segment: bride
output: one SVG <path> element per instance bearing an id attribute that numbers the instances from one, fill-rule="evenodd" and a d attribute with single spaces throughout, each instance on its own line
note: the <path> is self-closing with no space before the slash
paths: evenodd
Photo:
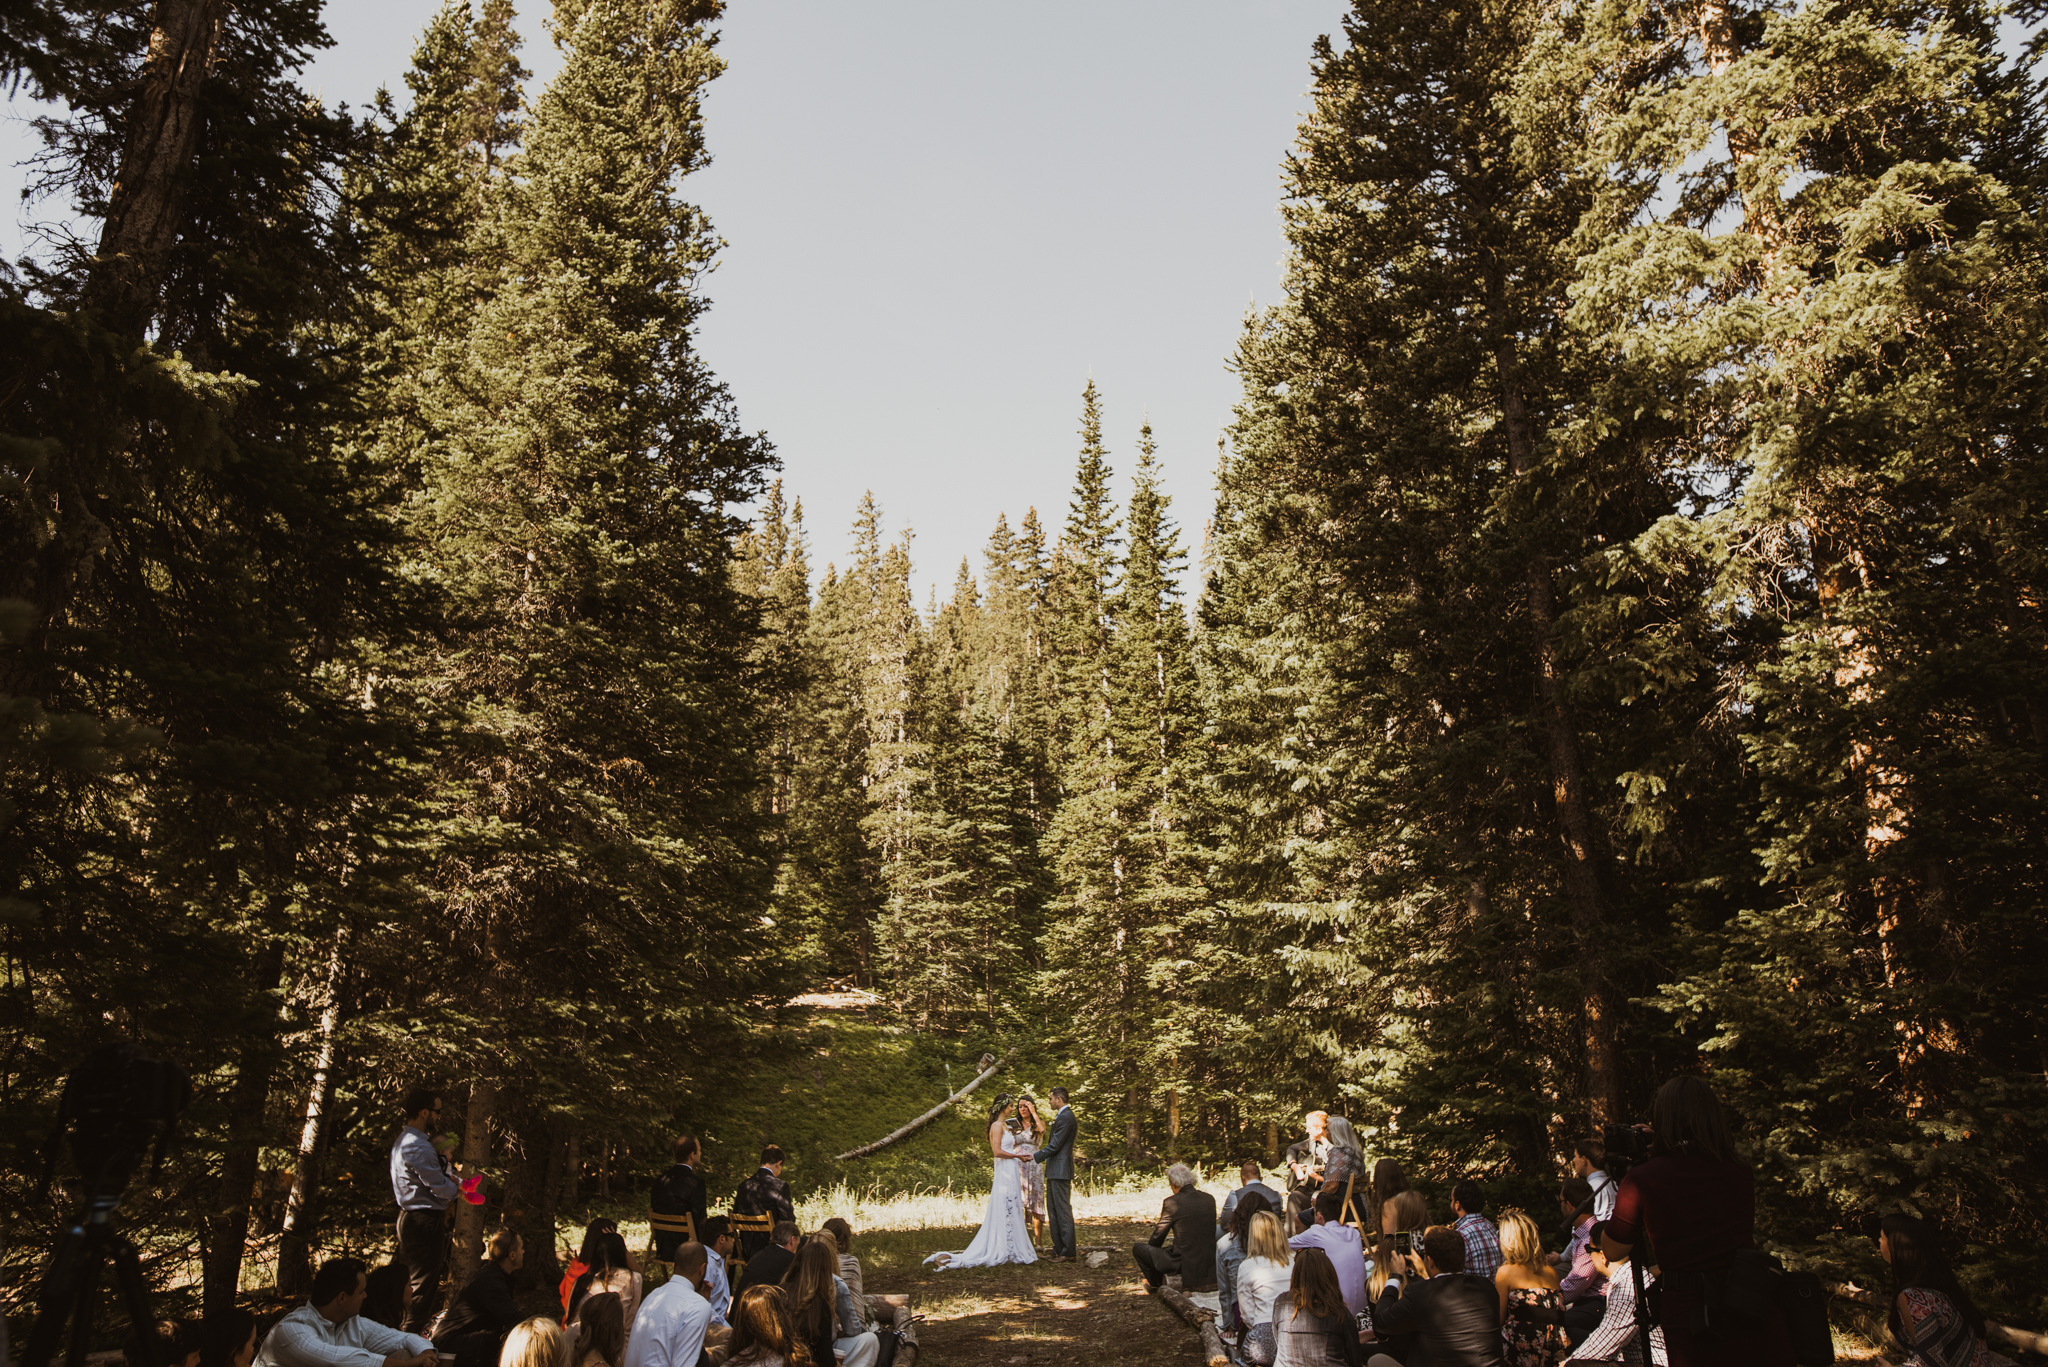
<path id="1" fill-rule="evenodd" d="M 1038 1260 L 1026 1221 L 1018 1158 L 1030 1156 L 1036 1141 L 1029 1132 L 1015 1133 L 1006 1124 L 1012 1101 L 1006 1093 L 998 1098 L 989 1118 L 987 1134 L 993 1165 L 993 1183 L 983 1224 L 966 1250 L 931 1254 L 925 1261 L 946 1268 L 992 1266 L 1009 1263 L 1029 1264 Z"/>

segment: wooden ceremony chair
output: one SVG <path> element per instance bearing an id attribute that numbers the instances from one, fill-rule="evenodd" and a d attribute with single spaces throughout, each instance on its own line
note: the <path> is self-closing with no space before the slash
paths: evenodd
<path id="1" fill-rule="evenodd" d="M 647 1256 L 649 1261 L 666 1261 L 656 1258 L 655 1251 L 658 1246 L 657 1234 L 681 1234 L 685 1242 L 696 1242 L 693 1214 L 686 1212 L 677 1216 L 649 1211 L 650 1234 Z"/>
<path id="2" fill-rule="evenodd" d="M 744 1271 L 747 1261 L 745 1254 L 745 1235 L 750 1234 L 771 1235 L 775 1219 L 769 1214 L 749 1215 L 733 1212 L 728 1217 L 727 1231 L 734 1237 L 734 1251 L 729 1261 L 735 1270 L 735 1285 L 739 1274 Z"/>

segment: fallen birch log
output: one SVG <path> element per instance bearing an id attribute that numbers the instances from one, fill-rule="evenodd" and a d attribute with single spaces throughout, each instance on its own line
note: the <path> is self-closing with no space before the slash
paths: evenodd
<path id="1" fill-rule="evenodd" d="M 2001 1336 L 2013 1345 L 2025 1351 L 2041 1354 L 2048 1354 L 2048 1334 L 2041 1334 L 2014 1328 L 1987 1320 L 1986 1328 L 1990 1336 Z"/>
<path id="2" fill-rule="evenodd" d="M 1169 1285 L 1162 1285 L 1156 1289 L 1157 1296 L 1185 1321 L 1199 1331 L 1204 1349 L 1206 1367 L 1227 1367 L 1229 1357 L 1214 1322 L 1215 1313 L 1197 1305 L 1181 1291 Z"/>
<path id="3" fill-rule="evenodd" d="M 971 1094 L 1001 1067 L 1002 1059 L 984 1054 L 980 1060 L 983 1070 L 974 1080 L 935 1107 L 880 1140 L 837 1155 L 835 1162 L 867 1156 L 908 1136 L 945 1113 L 948 1109 Z"/>

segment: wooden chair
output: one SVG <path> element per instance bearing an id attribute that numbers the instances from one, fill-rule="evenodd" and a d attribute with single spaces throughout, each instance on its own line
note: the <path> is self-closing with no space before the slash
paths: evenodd
<path id="1" fill-rule="evenodd" d="M 1353 1225 L 1364 1231 L 1364 1219 L 1353 1203 L 1353 1193 L 1357 1180 L 1357 1174 L 1353 1173 L 1347 1180 L 1344 1197 L 1339 1219 L 1340 1223 Z"/>
<path id="2" fill-rule="evenodd" d="M 748 1234 L 759 1234 L 765 1237 L 772 1232 L 774 1221 L 772 1215 L 749 1215 L 733 1212 L 727 1218 L 727 1231 L 735 1238 L 734 1251 L 730 1260 L 734 1273 L 735 1285 L 746 1264 L 744 1236 Z"/>
<path id="3" fill-rule="evenodd" d="M 681 1234 L 685 1242 L 694 1242 L 696 1238 L 693 1215 L 686 1212 L 678 1216 L 649 1211 L 650 1235 L 647 1256 L 649 1261 L 661 1261 L 654 1256 L 658 1245 L 657 1236 L 661 1234 Z"/>

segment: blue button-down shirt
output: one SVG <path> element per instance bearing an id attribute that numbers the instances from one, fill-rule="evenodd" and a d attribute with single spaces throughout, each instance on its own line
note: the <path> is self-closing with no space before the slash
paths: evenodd
<path id="1" fill-rule="evenodd" d="M 459 1185 L 443 1170 L 439 1156 L 426 1132 L 412 1126 L 405 1126 L 392 1146 L 390 1157 L 390 1172 L 394 1198 L 400 1210 L 443 1211 L 460 1193 Z"/>
<path id="2" fill-rule="evenodd" d="M 729 1327 L 728 1312 L 731 1298 L 730 1283 L 724 1258 L 707 1244 L 704 1249 L 707 1262 L 705 1278 L 710 1291 L 711 1322 L 714 1326 Z"/>

